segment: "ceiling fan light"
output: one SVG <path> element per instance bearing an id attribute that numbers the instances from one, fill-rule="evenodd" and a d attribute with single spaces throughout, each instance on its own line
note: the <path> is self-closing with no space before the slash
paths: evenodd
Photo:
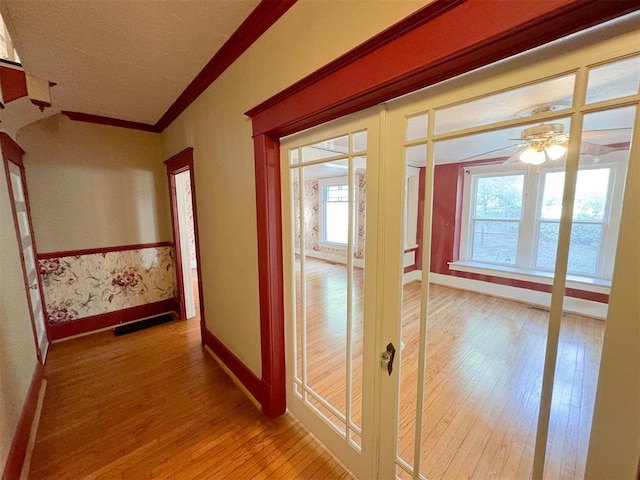
<path id="1" fill-rule="evenodd" d="M 555 161 L 556 160 L 560 159 L 567 151 L 566 147 L 563 146 L 558 144 L 554 144 L 549 146 L 545 148 L 545 150 L 550 159 Z"/>
<path id="2" fill-rule="evenodd" d="M 519 157 L 521 161 L 525 163 L 535 165 L 539 165 L 545 161 L 545 155 L 544 151 L 540 151 L 534 148 L 530 147 L 522 152 Z"/>

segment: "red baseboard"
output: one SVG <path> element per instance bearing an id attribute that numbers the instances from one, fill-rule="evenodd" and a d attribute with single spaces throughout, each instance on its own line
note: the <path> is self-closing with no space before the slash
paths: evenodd
<path id="1" fill-rule="evenodd" d="M 15 480 L 20 478 L 21 473 L 25 458 L 38 401 L 39 394 L 44 376 L 44 369 L 42 365 L 38 363 L 32 378 L 31 384 L 24 403 L 22 413 L 17 426 L 9 453 L 3 470 L 2 480 Z"/>
<path id="2" fill-rule="evenodd" d="M 49 330 L 52 340 L 57 340 L 76 335 L 90 332 L 120 324 L 179 310 L 178 302 L 173 298 L 157 302 L 84 318 L 71 321 L 56 325 L 49 325 Z"/>
<path id="3" fill-rule="evenodd" d="M 265 393 L 265 388 L 262 381 L 237 358 L 220 340 L 216 338 L 214 334 L 204 327 L 203 332 L 204 343 L 225 365 L 258 401 L 264 407 Z"/>

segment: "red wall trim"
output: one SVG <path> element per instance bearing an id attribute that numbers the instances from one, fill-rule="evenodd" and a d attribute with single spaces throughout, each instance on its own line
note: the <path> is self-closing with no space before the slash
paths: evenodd
<path id="1" fill-rule="evenodd" d="M 611 2 L 568 0 L 551 0 L 531 2 L 524 9 L 521 2 L 494 0 L 467 0 L 463 2 L 436 0 L 390 29 L 247 112 L 252 117 L 254 135 L 266 133 L 277 138 L 302 130 L 473 70 L 640 8 L 640 3 L 634 0 L 622 0 Z M 395 36 L 389 32 L 401 31 Z"/>
<path id="2" fill-rule="evenodd" d="M 264 406 L 264 392 L 265 386 L 261 380 L 238 359 L 220 340 L 216 338 L 214 334 L 205 328 L 203 331 L 204 345 L 210 348 L 211 350 L 225 365 L 258 401 Z"/>
<path id="3" fill-rule="evenodd" d="M 56 340 L 80 334 L 87 333 L 104 328 L 118 325 L 122 323 L 129 322 L 158 315 L 165 313 L 178 311 L 178 305 L 175 299 L 172 298 L 162 301 L 138 306 L 107 313 L 79 319 L 55 325 L 48 325 L 52 340 Z"/>
<path id="4" fill-rule="evenodd" d="M 489 64 L 638 9 L 640 5 L 636 0 L 623 0 L 612 2 L 569 0 L 552 0 L 523 3 L 494 0 L 467 0 L 463 2 L 436 0 L 401 23 L 397 35 L 385 39 L 384 33 L 247 112 L 252 119 L 254 141 L 261 327 L 263 364 L 263 381 L 270 382 L 263 405 L 268 404 L 267 414 L 273 416 L 285 409 L 285 385 L 282 265 L 280 202 L 281 193 L 278 173 L 279 138 L 365 108 Z"/>
<path id="5" fill-rule="evenodd" d="M 38 400 L 41 387 L 44 377 L 44 367 L 39 363 L 37 363 L 31 382 L 16 429 L 13 439 L 3 471 L 2 480 L 12 480 L 19 479 L 23 466 L 30 437 L 31 431 L 37 408 Z"/>
<path id="6" fill-rule="evenodd" d="M 160 133 L 154 125 L 103 116 L 71 111 L 62 111 L 61 113 L 65 115 L 72 120 L 103 125 L 146 131 L 147 132 Z"/>
<path id="7" fill-rule="evenodd" d="M 45 259 L 58 258 L 72 256 L 77 256 L 97 254 L 102 254 L 116 252 L 149 248 L 166 247 L 173 246 L 173 242 L 166 241 L 162 242 L 128 245 L 109 247 L 104 247 L 89 249 L 74 250 L 43 253 L 37 253 L 37 259 Z"/>
<path id="8" fill-rule="evenodd" d="M 254 138 L 254 146 L 256 158 L 255 170 L 257 220 L 257 235 L 259 266 L 260 315 L 262 369 L 262 379 L 266 389 L 263 405 L 263 412 L 271 418 L 284 414 L 286 408 L 284 324 L 283 293 L 282 239 L 281 235 L 282 223 L 280 203 L 280 146 L 278 141 L 265 135 L 260 135 Z"/>
<path id="9" fill-rule="evenodd" d="M 210 85 L 244 52 L 294 4 L 297 0 L 262 0 L 257 6 L 201 71 L 158 121 L 155 125 L 156 131 L 161 132 L 169 125 Z"/>

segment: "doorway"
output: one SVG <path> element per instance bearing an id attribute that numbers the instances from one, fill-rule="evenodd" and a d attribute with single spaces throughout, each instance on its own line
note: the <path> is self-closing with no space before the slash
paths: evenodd
<path id="1" fill-rule="evenodd" d="M 165 162 L 168 175 L 176 259 L 176 281 L 181 319 L 190 319 L 199 314 L 201 326 L 204 324 L 202 286 L 200 262 L 195 189 L 195 179 L 193 165 L 193 149 L 187 148 Z"/>
<path id="2" fill-rule="evenodd" d="M 552 45 L 544 52 L 521 57 L 450 82 L 281 140 L 285 314 L 287 337 L 287 400 L 289 408 L 360 478 L 454 478 L 458 476 L 541 477 L 580 478 L 584 472 L 607 307 L 625 183 L 638 107 L 639 45 L 604 44 L 585 48 L 577 40 L 573 50 Z M 356 232 L 367 232 L 363 259 L 359 259 Z M 361 209 L 359 170 L 366 173 L 365 204 Z M 365 146 L 356 146 L 356 135 L 365 135 Z M 564 312 L 587 306 L 577 317 Z"/>

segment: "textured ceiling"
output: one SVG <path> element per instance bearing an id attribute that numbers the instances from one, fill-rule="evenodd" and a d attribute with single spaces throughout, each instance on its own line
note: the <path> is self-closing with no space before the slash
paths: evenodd
<path id="1" fill-rule="evenodd" d="M 26 72 L 45 78 L 57 84 L 52 90 L 52 102 L 56 109 L 74 111 L 151 124 L 158 120 L 258 4 L 259 0 L 34 0 L 0 0 L 0 8 Z"/>

